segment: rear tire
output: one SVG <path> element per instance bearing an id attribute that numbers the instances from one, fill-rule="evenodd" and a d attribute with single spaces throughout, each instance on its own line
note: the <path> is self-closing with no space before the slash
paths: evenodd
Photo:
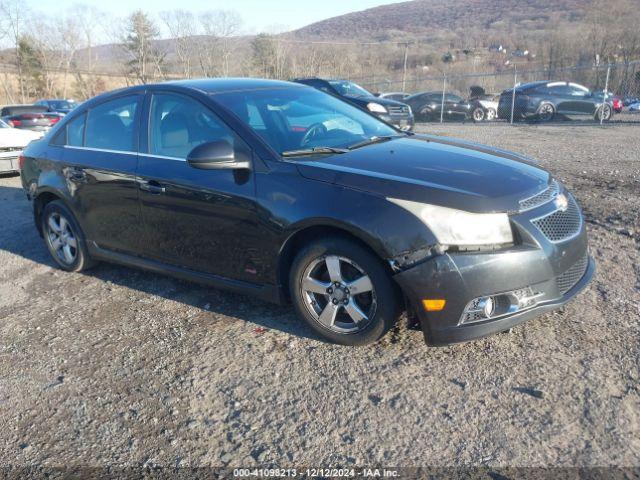
<path id="1" fill-rule="evenodd" d="M 544 103 L 538 108 L 537 119 L 541 122 L 549 122 L 553 120 L 556 114 L 555 108 L 552 104 L 548 103 Z"/>
<path id="2" fill-rule="evenodd" d="M 61 200 L 55 200 L 45 205 L 40 217 L 41 223 L 41 230 L 49 253 L 58 266 L 65 271 L 81 272 L 95 265 L 88 252 L 84 235 L 76 219 L 68 207 Z"/>
<path id="3" fill-rule="evenodd" d="M 311 329 L 324 338 L 334 343 L 351 346 L 371 344 L 382 338 L 396 323 L 399 313 L 399 304 L 395 286 L 380 260 L 366 249 L 352 240 L 335 236 L 313 242 L 300 250 L 294 260 L 290 271 L 289 282 L 290 293 L 294 307 L 297 313 Z"/>

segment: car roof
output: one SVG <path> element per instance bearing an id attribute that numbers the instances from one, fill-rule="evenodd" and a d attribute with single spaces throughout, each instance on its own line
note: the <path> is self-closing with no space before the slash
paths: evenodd
<path id="1" fill-rule="evenodd" d="M 147 86 L 155 87 L 165 85 L 172 85 L 199 90 L 205 93 L 210 94 L 221 93 L 233 91 L 241 91 L 274 88 L 301 88 L 300 84 L 285 81 L 255 78 L 219 78 L 211 79 L 205 78 L 203 79 L 194 79 L 173 81 L 149 85 Z"/>

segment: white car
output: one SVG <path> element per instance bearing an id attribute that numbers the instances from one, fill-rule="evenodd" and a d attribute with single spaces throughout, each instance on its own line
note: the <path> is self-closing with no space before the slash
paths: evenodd
<path id="1" fill-rule="evenodd" d="M 0 119 L 0 174 L 19 172 L 18 159 L 21 154 L 23 149 L 33 140 L 40 139 L 44 133 L 33 131 L 13 128 Z"/>
<path id="2" fill-rule="evenodd" d="M 478 103 L 485 109 L 486 113 L 486 120 L 492 120 L 496 119 L 497 115 L 498 106 L 499 100 L 499 96 L 494 95 L 494 96 L 486 95 L 479 98 Z"/>
<path id="3" fill-rule="evenodd" d="M 636 102 L 638 103 L 634 103 L 629 106 L 629 111 L 632 112 L 640 112 L 640 102 Z"/>

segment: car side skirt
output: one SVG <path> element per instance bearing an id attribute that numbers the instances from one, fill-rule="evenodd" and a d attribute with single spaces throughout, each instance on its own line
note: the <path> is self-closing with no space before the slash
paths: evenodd
<path id="1" fill-rule="evenodd" d="M 220 289 L 255 297 L 268 302 L 281 305 L 287 302 L 280 287 L 275 285 L 260 285 L 233 279 L 226 278 L 211 274 L 199 272 L 153 260 L 104 249 L 98 246 L 93 242 L 88 242 L 88 248 L 90 256 L 95 259 L 141 269 Z"/>

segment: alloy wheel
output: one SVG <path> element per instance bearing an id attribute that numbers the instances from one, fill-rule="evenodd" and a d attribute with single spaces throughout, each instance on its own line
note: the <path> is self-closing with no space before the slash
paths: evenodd
<path id="1" fill-rule="evenodd" d="M 47 224 L 46 240 L 51 251 L 57 258 L 61 262 L 68 266 L 73 265 L 77 258 L 78 254 L 78 240 L 69 222 L 64 216 L 57 212 L 52 212 L 47 219 Z"/>
<path id="2" fill-rule="evenodd" d="M 307 266 L 302 276 L 300 287 L 300 293 L 306 307 L 313 318 L 325 328 L 340 333 L 356 333 L 362 331 L 369 325 L 375 314 L 377 306 L 375 289 L 368 274 L 353 261 L 345 257 L 333 255 L 328 255 L 316 259 Z"/>
<path id="3" fill-rule="evenodd" d="M 551 121 L 555 115 L 555 111 L 554 107 L 550 104 L 545 104 L 540 107 L 540 108 L 538 116 L 540 120 L 545 122 L 547 121 Z"/>
<path id="4" fill-rule="evenodd" d="M 479 122 L 485 119 L 485 113 L 483 109 L 479 107 L 473 111 L 473 117 L 474 121 Z"/>

